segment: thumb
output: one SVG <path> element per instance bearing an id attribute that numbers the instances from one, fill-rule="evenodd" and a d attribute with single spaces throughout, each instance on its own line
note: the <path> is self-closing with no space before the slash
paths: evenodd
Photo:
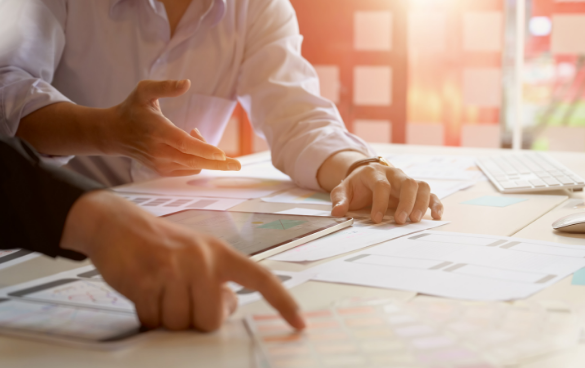
<path id="1" fill-rule="evenodd" d="M 142 100 L 146 100 L 148 101 L 161 98 L 172 97 L 177 97 L 187 92 L 190 87 L 190 81 L 187 79 L 178 81 L 173 80 L 161 81 L 143 80 L 137 85 L 136 90 L 138 97 Z"/>
<path id="2" fill-rule="evenodd" d="M 351 201 L 351 187 L 346 180 L 341 183 L 331 191 L 331 198 L 333 207 L 332 210 L 332 215 L 336 217 L 341 217 L 346 215 L 349 210 L 349 205 Z"/>

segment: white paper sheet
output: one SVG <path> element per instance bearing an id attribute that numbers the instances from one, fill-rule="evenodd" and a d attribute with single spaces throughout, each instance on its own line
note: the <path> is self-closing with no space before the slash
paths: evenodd
<path id="1" fill-rule="evenodd" d="M 279 214 L 299 215 L 314 216 L 331 216 L 331 211 L 327 211 L 311 209 L 301 208 L 292 208 L 294 209 L 285 210 L 277 212 Z"/>
<path id="2" fill-rule="evenodd" d="M 425 179 L 424 181 L 428 183 L 431 188 L 431 192 L 435 194 L 439 199 L 443 199 L 457 192 L 468 188 L 474 185 L 476 183 L 473 181 L 465 181 L 443 180 L 433 180 Z"/>
<path id="3" fill-rule="evenodd" d="M 295 272 L 272 270 L 272 271 L 281 281 L 285 288 L 290 289 L 308 281 L 316 275 L 311 270 L 300 272 Z M 229 285 L 231 289 L 235 292 L 238 297 L 238 305 L 240 306 L 254 302 L 262 299 L 262 296 L 259 292 L 243 288 L 244 287 L 232 282 Z"/>
<path id="4" fill-rule="evenodd" d="M 239 172 L 227 171 L 204 171 L 200 174 L 186 177 L 161 178 L 156 180 L 126 185 L 114 188 L 118 192 L 180 196 L 211 197 L 249 199 L 263 197 L 279 191 L 294 187 L 290 178 L 272 166 L 269 161 L 263 161 L 243 166 Z"/>
<path id="5" fill-rule="evenodd" d="M 335 256 L 360 249 L 392 239 L 413 233 L 444 225 L 449 222 L 424 220 L 418 223 L 411 223 L 404 225 L 399 225 L 395 224 L 393 219 L 385 221 L 379 224 L 374 224 L 367 218 L 356 219 L 352 227 L 347 228 L 279 254 L 270 258 L 272 260 L 294 262 L 314 261 Z"/>
<path id="6" fill-rule="evenodd" d="M 0 270 L 7 268 L 26 261 L 40 256 L 41 254 L 25 250 L 19 249 L 7 249 L 5 250 L 0 250 Z"/>
<path id="7" fill-rule="evenodd" d="M 227 198 L 197 197 L 183 197 L 171 196 L 151 195 L 127 193 L 119 192 L 118 194 L 143 208 L 145 210 L 157 216 L 161 216 L 188 209 L 227 210 L 248 200 L 247 199 Z"/>
<path id="8" fill-rule="evenodd" d="M 0 289 L 0 298 L 12 298 L 14 293 L 52 283 L 57 283 L 61 280 L 71 280 L 71 282 L 28 293 L 16 297 L 21 299 L 42 302 L 48 302 L 68 306 L 87 307 L 99 310 L 121 311 L 135 313 L 134 304 L 105 283 L 93 265 L 89 265 L 13 286 Z M 275 275 L 281 280 L 285 288 L 289 289 L 310 280 L 315 274 L 310 270 L 299 272 L 295 272 L 272 270 Z M 236 283 L 227 284 L 237 293 L 239 306 L 262 299 L 262 295 L 258 292 L 245 289 Z"/>
<path id="9" fill-rule="evenodd" d="M 475 157 L 471 156 L 441 155 L 406 154 L 400 155 L 391 155 L 385 158 L 396 167 L 401 169 L 408 175 L 418 180 L 434 179 L 441 180 L 478 181 L 488 180 L 475 163 Z"/>
<path id="10" fill-rule="evenodd" d="M 444 232 L 425 231 L 425 232 L 384 243 L 315 268 L 318 273 L 314 279 L 320 281 L 353 284 L 412 291 L 445 297 L 472 300 L 509 300 L 525 298 L 553 284 L 585 266 L 585 247 L 498 236 Z"/>
<path id="11" fill-rule="evenodd" d="M 277 203 L 308 204 L 316 204 L 331 205 L 330 194 L 321 192 L 313 191 L 308 190 L 300 188 L 293 188 L 283 193 L 275 195 L 276 196 L 262 198 L 263 202 Z"/>
<path id="12" fill-rule="evenodd" d="M 294 188 L 282 193 L 269 197 L 262 198 L 262 201 L 272 203 L 308 204 L 313 204 L 332 205 L 329 193 L 326 193 L 308 190 L 300 188 Z M 476 183 L 470 180 L 448 180 L 422 179 L 430 185 L 432 193 L 436 194 L 440 200 L 452 194 L 472 186 Z"/>

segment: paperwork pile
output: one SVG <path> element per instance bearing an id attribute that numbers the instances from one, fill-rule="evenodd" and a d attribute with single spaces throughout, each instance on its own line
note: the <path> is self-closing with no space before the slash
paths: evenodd
<path id="1" fill-rule="evenodd" d="M 585 247 L 515 238 L 485 235 L 444 232 L 426 231 L 421 233 L 393 240 L 361 251 L 319 266 L 314 269 L 317 274 L 315 280 L 404 290 L 457 299 L 490 301 L 522 299 L 544 289 L 585 266 Z"/>
<path id="2" fill-rule="evenodd" d="M 256 315 L 248 317 L 246 321 L 261 354 L 262 363 L 270 367 L 321 367 L 344 363 L 353 367 L 406 366 L 446 368 L 455 367 L 477 367 L 488 368 L 520 363 L 527 359 L 553 351 L 573 346 L 577 343 L 581 327 L 581 316 L 569 307 L 564 306 L 551 308 L 535 303 L 514 304 L 477 302 L 473 303 L 426 298 L 417 298 L 408 302 L 399 302 L 387 300 L 356 301 L 342 302 L 329 309 L 310 311 L 305 313 L 309 326 L 307 331 L 300 333 L 292 331 L 278 315 Z"/>

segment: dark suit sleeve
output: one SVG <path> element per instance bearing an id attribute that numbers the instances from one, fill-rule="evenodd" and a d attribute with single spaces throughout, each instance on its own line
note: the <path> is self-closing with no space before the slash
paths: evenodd
<path id="1" fill-rule="evenodd" d="M 43 162 L 38 154 L 29 144 L 18 138 L 0 138 L 0 249 L 9 249 L 20 248 L 42 253 L 52 257 L 59 256 L 76 260 L 84 260 L 85 256 L 77 252 L 61 249 L 59 245 L 68 212 L 74 203 L 80 196 L 89 191 L 103 188 L 101 185 L 75 173 Z"/>

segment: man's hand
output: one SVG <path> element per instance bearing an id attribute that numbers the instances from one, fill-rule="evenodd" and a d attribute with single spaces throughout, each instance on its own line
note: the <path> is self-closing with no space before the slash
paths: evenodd
<path id="1" fill-rule="evenodd" d="M 219 328 L 224 320 L 236 310 L 238 297 L 225 285 L 229 281 L 234 281 L 247 288 L 259 291 L 274 308 L 295 328 L 302 329 L 305 325 L 294 300 L 272 273 L 236 251 L 228 245 L 210 236 L 197 233 L 168 221 L 153 216 L 127 201 L 105 191 L 97 191 L 82 196 L 70 210 L 62 236 L 61 247 L 78 251 L 88 256 L 102 275 L 105 281 L 135 304 L 139 319 L 146 327 L 155 328 L 160 326 L 173 330 L 193 328 L 203 331 L 211 331 Z"/>
<path id="2" fill-rule="evenodd" d="M 348 168 L 354 162 L 365 157 L 358 152 L 346 151 L 335 154 L 325 161 L 318 173 L 319 182 L 323 188 L 331 190 L 331 198 L 333 206 L 332 216 L 343 216 L 350 210 L 355 210 L 371 206 L 371 219 L 379 224 L 388 209 L 395 209 L 395 222 L 403 225 L 409 218 L 413 222 L 419 222 L 426 212 L 427 208 L 431 208 L 431 216 L 435 219 L 440 219 L 443 213 L 443 206 L 437 196 L 431 193 L 430 187 L 426 182 L 418 181 L 408 177 L 399 169 L 375 163 L 359 167 L 352 172 L 347 178 L 343 179 Z"/>
<path id="3" fill-rule="evenodd" d="M 201 169 L 218 170 L 240 170 L 241 166 L 237 160 L 226 157 L 224 152 L 218 148 L 205 142 L 196 132 L 187 133 L 177 127 L 162 114 L 159 104 L 158 99 L 177 97 L 187 92 L 190 87 L 190 80 L 174 81 L 152 81 L 144 80 L 139 83 L 135 89 L 124 102 L 110 109 L 114 118 L 107 123 L 105 144 L 102 148 L 104 152 L 111 154 L 121 154 L 135 159 L 164 176 L 181 176 L 197 174 Z"/>

